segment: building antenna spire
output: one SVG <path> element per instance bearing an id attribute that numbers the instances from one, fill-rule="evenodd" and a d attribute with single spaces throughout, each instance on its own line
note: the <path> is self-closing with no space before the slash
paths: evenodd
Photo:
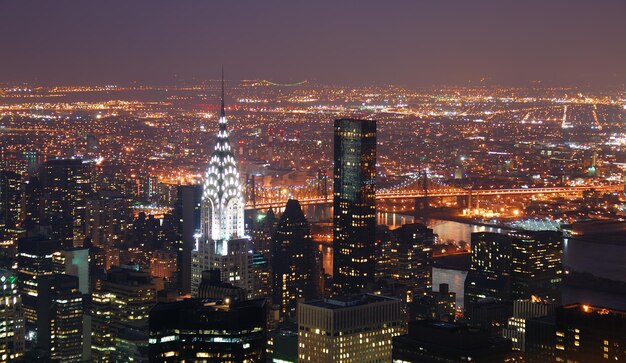
<path id="1" fill-rule="evenodd" d="M 221 75 L 221 112 L 220 116 L 223 117 L 225 117 L 225 113 L 224 88 L 224 68 L 222 64 Z"/>

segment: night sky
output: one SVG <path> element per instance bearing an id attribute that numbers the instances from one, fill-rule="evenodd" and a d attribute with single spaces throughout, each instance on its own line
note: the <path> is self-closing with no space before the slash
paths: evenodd
<path id="1" fill-rule="evenodd" d="M 590 0 L 510 1 L 504 0 L 362 1 L 163 1 L 159 0 L 51 1 L 4 0 L 0 2 L 0 81 L 26 81 L 44 84 L 142 83 L 161 84 L 217 78 L 221 64 L 225 65 L 228 79 L 253 78 L 287 82 L 306 79 L 335 84 L 377 84 L 392 83 L 409 86 L 425 86 L 435 84 L 465 84 L 485 78 L 489 83 L 522 84 L 532 80 L 542 80 L 549 84 L 614 86 L 626 83 L 626 0 Z"/>

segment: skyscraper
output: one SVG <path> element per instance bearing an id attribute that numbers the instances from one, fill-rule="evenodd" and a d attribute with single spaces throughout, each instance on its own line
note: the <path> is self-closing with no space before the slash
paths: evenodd
<path id="1" fill-rule="evenodd" d="M 53 253 L 60 251 L 60 248 L 58 240 L 49 239 L 44 236 L 36 236 L 34 237 L 26 237 L 18 239 L 18 270 L 17 274 L 18 280 L 18 289 L 21 295 L 25 318 L 27 339 L 32 340 L 36 338 L 37 322 L 37 305 L 39 289 L 38 286 L 43 276 L 54 274 Z"/>
<path id="2" fill-rule="evenodd" d="M 428 291 L 432 286 L 432 248 L 434 241 L 434 235 L 433 230 L 422 224 L 406 224 L 401 227 L 391 232 L 393 236 L 391 244 L 390 258 L 390 266 L 391 278 L 408 286 L 411 290 L 413 294 Z"/>
<path id="3" fill-rule="evenodd" d="M 20 294 L 18 293 L 17 280 L 16 276 L 11 272 L 6 270 L 0 269 L 0 284 L 3 288 L 0 291 L 0 362 L 13 361 L 24 354 L 25 340 L 24 318 Z"/>
<path id="4" fill-rule="evenodd" d="M 149 311 L 157 303 L 156 286 L 149 273 L 127 269 L 117 269 L 108 272 L 107 279 L 103 281 L 100 289 L 92 294 L 92 319 L 93 323 L 92 346 L 92 358 L 94 362 L 129 361 L 129 359 L 138 360 L 142 359 L 147 360 L 148 350 L 148 321 Z"/>
<path id="5" fill-rule="evenodd" d="M 560 302 L 560 284 L 563 272 L 562 263 L 562 244 L 563 238 L 561 232 L 545 231 L 525 231 L 506 234 L 483 232 L 472 234 L 472 247 L 471 266 L 465 284 L 466 304 L 471 304 L 482 298 L 491 297 L 501 301 L 511 301 L 517 299 L 530 299 L 533 295 L 549 301 Z"/>
<path id="6" fill-rule="evenodd" d="M 250 240 L 244 235 L 244 202 L 238 166 L 230 142 L 224 103 L 224 84 L 222 71 L 221 106 L 217 139 L 205 176 L 201 204 L 201 228 L 196 247 L 192 254 L 192 294 L 196 294 L 201 275 L 203 270 L 218 269 L 222 272 L 222 281 L 228 282 L 245 289 L 250 293 L 253 289 L 252 256 Z"/>
<path id="7" fill-rule="evenodd" d="M 40 179 L 42 187 L 42 213 L 41 223 L 52 227 L 53 235 L 58 238 L 64 248 L 82 247 L 86 234 L 86 209 L 87 199 L 92 193 L 91 176 L 92 164 L 79 159 L 66 159 L 62 160 L 51 160 L 43 164 L 40 170 Z"/>
<path id="8" fill-rule="evenodd" d="M 186 185 L 177 187 L 177 196 L 174 214 L 177 225 L 177 271 L 180 294 L 187 294 L 191 293 L 191 276 L 192 254 L 195 244 L 195 236 L 200 230 L 202 187 L 201 185 Z"/>
<path id="9" fill-rule="evenodd" d="M 334 125 L 334 175 L 333 226 L 334 238 L 333 279 L 336 292 L 354 292 L 366 288 L 368 283 L 375 282 L 375 229 L 376 223 L 375 188 L 376 166 L 376 120 L 336 119 Z"/>
<path id="10" fill-rule="evenodd" d="M 83 361 L 82 357 L 83 349 L 83 304 L 82 295 L 79 290 L 79 277 L 61 274 L 54 274 L 40 277 L 38 285 L 37 310 L 37 346 L 45 352 L 47 356 L 57 361 L 66 363 Z"/>
<path id="11" fill-rule="evenodd" d="M 315 258 L 315 250 L 310 232 L 310 228 L 298 201 L 294 200 L 289 200 L 276 228 L 271 250 L 272 282 L 272 302 L 278 305 L 281 317 L 294 317 L 298 300 L 305 299 L 319 298 L 317 291 L 318 287 L 314 278 Z"/>
<path id="12" fill-rule="evenodd" d="M 503 325 L 511 315 L 514 299 L 530 299 L 534 296 L 542 300 L 560 302 L 560 285 L 562 277 L 562 236 L 561 232 L 545 231 L 523 231 L 504 234 L 481 232 L 472 234 L 472 247 L 471 266 L 465 281 L 465 299 L 466 316 L 473 324 L 482 326 L 484 322 L 495 321 Z M 487 304 L 487 300 L 492 300 Z"/>
<path id="13" fill-rule="evenodd" d="M 2 248 L 14 248 L 17 237 L 22 234 L 21 222 L 22 206 L 22 175 L 10 171 L 2 170 L 0 173 L 0 243 Z"/>

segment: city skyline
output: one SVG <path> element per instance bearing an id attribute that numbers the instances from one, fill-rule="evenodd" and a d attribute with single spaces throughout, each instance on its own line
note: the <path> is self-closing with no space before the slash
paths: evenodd
<path id="1" fill-rule="evenodd" d="M 626 128 L 626 88 L 623 5 L 617 2 L 552 1 L 547 2 L 462 1 L 301 3 L 256 2 L 171 4 L 163 0 L 72 4 L 61 2 L 0 5 L 0 47 L 10 55 L 0 58 L 0 285 L 4 290 L 0 313 L 0 363 L 44 361 L 78 363 L 210 361 L 221 362 L 445 362 L 520 363 L 626 361 Z"/>

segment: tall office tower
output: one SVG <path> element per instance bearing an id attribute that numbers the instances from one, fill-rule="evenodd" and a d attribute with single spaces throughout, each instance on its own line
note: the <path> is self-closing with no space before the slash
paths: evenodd
<path id="1" fill-rule="evenodd" d="M 36 236 L 34 237 L 26 237 L 18 239 L 18 254 L 17 259 L 18 267 L 17 271 L 18 285 L 18 290 L 22 297 L 22 301 L 26 325 L 26 333 L 27 339 L 31 341 L 36 339 L 37 321 L 37 304 L 39 291 L 38 286 L 43 276 L 48 275 L 52 275 L 54 271 L 53 260 L 53 253 L 60 251 L 60 245 L 58 240 L 52 240 L 42 236 Z"/>
<path id="2" fill-rule="evenodd" d="M 0 248 L 15 250 L 14 249 L 18 237 L 23 234 L 21 223 L 22 213 L 22 178 L 20 174 L 9 171 L 3 170 L 0 173 Z"/>
<path id="3" fill-rule="evenodd" d="M 92 192 L 91 175 L 92 164 L 79 159 L 65 159 L 63 160 L 52 160 L 45 163 L 41 166 L 39 178 L 42 186 L 42 196 L 41 200 L 42 210 L 41 224 L 52 226 L 53 237 L 58 238 L 64 248 L 81 247 L 86 236 L 86 203 Z"/>
<path id="4" fill-rule="evenodd" d="M 41 198 L 42 188 L 40 181 L 38 177 L 31 177 L 24 183 L 23 206 L 23 211 L 24 229 L 27 231 L 32 231 L 35 227 L 41 223 L 41 215 L 42 215 L 40 202 Z"/>
<path id="5" fill-rule="evenodd" d="M 129 233 L 132 226 L 133 219 L 132 208 L 132 198 L 124 195 L 116 191 L 106 190 L 99 190 L 94 196 L 87 200 L 86 221 L 86 237 L 90 239 L 92 244 L 99 247 L 112 246 L 124 242 L 124 237 Z"/>
<path id="6" fill-rule="evenodd" d="M 626 361 L 626 312 L 611 309 L 580 304 L 573 304 L 557 308 L 555 315 L 541 318 L 529 319 L 526 323 L 527 332 L 525 346 L 526 362 L 532 363 L 557 362 L 585 363 L 590 362 L 621 362 Z"/>
<path id="7" fill-rule="evenodd" d="M 465 283 L 465 295 L 464 299 L 466 308 L 487 297 L 495 299 L 499 301 L 512 301 L 510 282 L 510 276 L 512 267 L 511 262 L 511 241 L 508 235 L 488 232 L 482 232 L 471 234 L 471 265 Z"/>
<path id="8" fill-rule="evenodd" d="M 157 303 L 157 287 L 149 273 L 127 269 L 110 270 L 99 291 L 92 292 L 92 342 L 91 353 L 94 362 L 137 361 L 147 361 L 148 349 L 148 321 L 149 311 Z"/>
<path id="9" fill-rule="evenodd" d="M 464 325 L 453 324 L 435 320 L 421 320 L 408 323 L 408 334 L 393 338 L 393 362 L 475 362 L 488 363 L 521 362 L 519 355 L 512 352 L 510 340 L 502 338 L 490 337 L 488 332 L 481 330 L 468 328 Z"/>
<path id="10" fill-rule="evenodd" d="M 54 274 L 40 277 L 38 285 L 37 310 L 37 347 L 43 350 L 48 357 L 59 362 L 82 362 L 83 344 L 83 304 L 82 295 L 79 290 L 79 284 L 78 277 L 68 275 Z"/>
<path id="11" fill-rule="evenodd" d="M 3 288 L 0 291 L 0 361 L 5 362 L 15 360 L 24 354 L 25 342 L 24 316 L 22 308 L 21 297 L 18 291 L 17 280 L 16 275 L 10 271 L 6 270 L 0 269 L 0 284 Z"/>
<path id="12" fill-rule="evenodd" d="M 546 316 L 553 315 L 558 305 L 554 302 L 549 302 L 534 297 L 527 300 L 515 300 L 513 306 L 513 316 L 509 318 L 506 326 L 503 331 L 503 336 L 511 340 L 513 345 L 513 350 L 521 351 L 525 351 L 526 321 L 529 319 Z"/>
<path id="13" fill-rule="evenodd" d="M 191 293 L 191 280 L 192 252 L 196 243 L 196 239 L 195 235 L 199 233 L 200 229 L 202 190 L 202 185 L 186 185 L 177 187 L 177 196 L 174 214 L 175 220 L 177 223 L 177 236 L 176 240 L 177 250 L 177 271 L 179 287 L 179 292 L 184 295 Z"/>
<path id="14" fill-rule="evenodd" d="M 254 251 L 252 255 L 252 271 L 253 273 L 252 286 L 251 294 L 247 294 L 252 298 L 269 298 L 271 295 L 271 267 L 267 258 L 260 252 Z"/>
<path id="15" fill-rule="evenodd" d="M 258 214 L 252 232 L 252 244 L 255 251 L 263 254 L 264 257 L 269 260 L 271 255 L 270 249 L 271 249 L 272 242 L 275 232 L 277 220 L 274 212 L 271 207 L 266 214 Z"/>
<path id="16" fill-rule="evenodd" d="M 511 259 L 512 269 L 511 273 L 512 281 L 512 292 L 515 299 L 528 299 L 533 296 L 537 296 L 542 299 L 559 303 L 561 299 L 561 286 L 563 271 L 562 259 L 563 255 L 563 236 L 561 232 L 549 231 L 521 231 L 511 233 L 512 243 Z"/>
<path id="17" fill-rule="evenodd" d="M 274 304 L 278 305 L 281 318 L 295 318 L 296 307 L 299 300 L 319 298 L 318 284 L 315 280 L 315 251 L 309 225 L 297 200 L 289 200 L 277 226 L 271 248 L 272 294 L 272 300 Z"/>
<path id="18" fill-rule="evenodd" d="M 376 228 L 375 242 L 376 250 L 376 268 L 375 275 L 377 280 L 383 280 L 391 277 L 391 259 L 392 235 L 388 226 L 384 225 L 377 225 Z"/>
<path id="19" fill-rule="evenodd" d="M 89 248 L 72 248 L 74 249 L 63 250 L 53 253 L 53 267 L 55 272 L 61 274 L 65 274 L 78 277 L 79 291 L 83 294 L 88 294 L 90 291 L 90 261 Z"/>
<path id="20" fill-rule="evenodd" d="M 159 304 L 150 311 L 149 321 L 150 335 L 150 362 L 266 362 L 267 323 L 267 304 L 265 299 L 241 301 L 213 301 L 198 299 L 187 299 L 178 302 Z"/>
<path id="21" fill-rule="evenodd" d="M 201 274 L 203 270 L 217 269 L 221 270 L 223 280 L 245 289 L 250 293 L 253 289 L 252 256 L 252 250 L 250 241 L 244 234 L 244 202 L 238 166 L 230 143 L 224 104 L 224 84 L 222 75 L 222 85 L 221 110 L 216 144 L 206 172 L 201 203 L 201 231 L 196 247 L 192 254 L 192 296 L 196 293 Z"/>
<path id="22" fill-rule="evenodd" d="M 422 224 L 406 224 L 401 227 L 392 231 L 391 253 L 390 266 L 391 278 L 408 286 L 413 294 L 423 294 L 432 288 L 432 249 L 434 241 L 434 235 L 433 230 Z"/>
<path id="23" fill-rule="evenodd" d="M 392 347 L 391 342 L 393 337 L 402 334 L 401 301 L 396 299 L 377 295 L 363 294 L 301 303 L 298 307 L 298 352 L 299 362 L 391 362 Z"/>
<path id="24" fill-rule="evenodd" d="M 333 230 L 334 234 L 333 247 L 333 282 L 336 294 L 357 292 L 366 288 L 368 284 L 375 281 L 375 239 L 376 217 L 375 194 L 376 160 L 376 120 L 336 119 L 334 125 L 334 169 Z"/>

